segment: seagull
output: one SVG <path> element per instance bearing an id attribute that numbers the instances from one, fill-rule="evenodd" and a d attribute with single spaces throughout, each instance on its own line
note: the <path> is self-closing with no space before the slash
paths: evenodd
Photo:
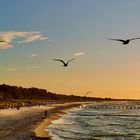
<path id="1" fill-rule="evenodd" d="M 140 37 L 138 38 L 126 39 L 127 40 L 118 39 L 114 39 L 108 38 L 109 40 L 113 40 L 122 42 L 123 45 L 127 45 L 130 41 L 138 39 L 140 39 Z"/>
<path id="2" fill-rule="evenodd" d="M 87 92 L 83 95 L 85 96 L 89 94 L 90 93 L 92 92 L 90 91 L 88 92 Z"/>
<path id="3" fill-rule="evenodd" d="M 74 60 L 76 59 L 71 59 L 67 62 L 62 61 L 64 60 L 58 59 L 53 59 L 53 60 L 62 62 L 64 67 L 67 67 L 70 61 Z"/>

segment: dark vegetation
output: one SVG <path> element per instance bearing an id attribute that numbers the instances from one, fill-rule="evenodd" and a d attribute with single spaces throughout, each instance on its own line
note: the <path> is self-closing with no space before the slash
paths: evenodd
<path id="1" fill-rule="evenodd" d="M 16 86 L 12 86 L 4 84 L 0 85 L 0 101 L 4 101 L 17 100 L 58 100 L 59 102 L 59 100 L 63 101 L 61 100 L 67 101 L 65 100 L 70 101 L 84 101 L 99 100 L 103 100 L 103 98 L 98 98 L 82 96 L 70 95 L 58 94 L 50 92 L 44 89 L 35 88 L 33 87 L 29 88 L 25 88 Z"/>
<path id="2" fill-rule="evenodd" d="M 124 100 L 128 101 L 128 99 L 121 99 L 103 98 L 98 98 L 92 97 L 80 96 L 70 95 L 58 94 L 50 92 L 44 89 L 35 88 L 33 87 L 29 88 L 25 88 L 16 86 L 12 86 L 4 84 L 3 84 L 1 85 L 0 86 L 0 109 L 12 108 L 16 108 L 18 109 L 21 107 L 28 107 L 38 105 L 45 105 L 59 103 L 71 102 L 76 101 L 76 102 L 85 101 L 113 101 L 111 100 L 118 101 Z M 133 100 L 132 98 L 131 100 Z"/>
<path id="3" fill-rule="evenodd" d="M 117 99 L 107 98 L 93 97 L 81 96 L 71 95 L 59 94 L 48 91 L 45 89 L 41 89 L 33 87 L 29 88 L 24 88 L 20 86 L 14 86 L 3 84 L 1 84 L 0 87 L 0 101 L 9 101 L 28 100 L 28 101 L 32 100 L 32 101 L 36 100 L 40 101 L 41 100 L 54 101 L 52 100 L 63 101 L 110 101 L 114 100 L 118 101 L 122 101 L 127 100 L 125 101 L 132 100 L 136 100 L 134 99 Z"/>

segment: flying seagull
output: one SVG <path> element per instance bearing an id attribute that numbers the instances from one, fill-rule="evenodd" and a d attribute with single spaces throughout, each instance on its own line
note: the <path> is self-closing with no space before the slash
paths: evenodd
<path id="1" fill-rule="evenodd" d="M 85 96 L 89 94 L 90 93 L 92 92 L 90 91 L 88 92 L 87 92 L 83 95 Z"/>
<path id="2" fill-rule="evenodd" d="M 126 39 L 127 40 L 118 39 L 114 39 L 108 38 L 109 40 L 113 40 L 122 42 L 123 45 L 125 45 L 129 43 L 129 42 L 133 40 L 140 39 L 140 37 L 138 38 Z"/>
<path id="3" fill-rule="evenodd" d="M 64 60 L 58 59 L 53 59 L 53 60 L 62 62 L 64 67 L 67 67 L 70 61 L 74 60 L 76 59 L 71 59 L 67 62 L 62 61 Z"/>

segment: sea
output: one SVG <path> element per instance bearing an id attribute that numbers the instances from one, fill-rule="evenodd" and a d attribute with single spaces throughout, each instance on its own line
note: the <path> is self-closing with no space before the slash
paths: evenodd
<path id="1" fill-rule="evenodd" d="M 140 101 L 114 101 L 110 102 L 97 102 L 91 103 L 87 105 L 83 105 L 66 111 L 66 114 L 62 115 L 58 120 L 54 120 L 48 127 L 46 130 L 48 131 L 53 140 L 140 140 Z"/>

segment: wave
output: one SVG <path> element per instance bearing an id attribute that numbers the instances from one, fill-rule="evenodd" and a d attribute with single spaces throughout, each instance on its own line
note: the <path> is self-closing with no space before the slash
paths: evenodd
<path id="1" fill-rule="evenodd" d="M 100 116 L 116 116 L 117 118 L 117 116 L 120 117 L 140 117 L 140 115 L 123 115 L 117 114 L 119 115 L 115 114 L 100 114 Z M 85 117 L 83 116 L 90 116 L 88 117 L 93 116 L 99 116 L 98 114 L 93 114 L 95 115 L 91 114 L 82 114 L 81 116 Z"/>
<path id="2" fill-rule="evenodd" d="M 123 140 L 127 140 L 125 139 L 132 140 L 139 140 L 140 138 L 139 130 L 140 130 L 139 122 L 140 120 L 140 112 L 139 112 L 135 110 L 107 110 L 93 110 L 86 108 L 82 108 L 78 109 L 74 109 L 70 110 L 58 120 L 52 122 L 52 124 L 48 127 L 48 131 L 49 131 L 54 140 L 116 140 L 114 139 Z M 126 101 L 125 104 L 129 104 Z M 129 103 L 130 104 L 135 104 L 133 103 Z"/>

